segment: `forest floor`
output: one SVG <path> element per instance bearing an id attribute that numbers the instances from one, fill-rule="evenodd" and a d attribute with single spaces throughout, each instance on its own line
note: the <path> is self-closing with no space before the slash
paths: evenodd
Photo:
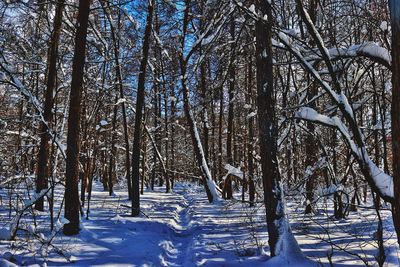
<path id="1" fill-rule="evenodd" d="M 130 211 L 126 193 L 118 190 L 111 196 L 104 192 L 100 183 L 95 183 L 90 208 L 89 219 L 82 218 L 82 229 L 79 235 L 72 237 L 65 237 L 58 233 L 52 241 L 52 245 L 37 241 L 22 232 L 18 232 L 19 239 L 12 242 L 0 241 L 0 253 L 4 259 L 0 261 L 0 266 L 11 266 L 10 261 L 19 265 L 76 266 L 232 266 L 268 266 L 268 249 L 264 210 L 261 204 L 254 208 L 237 200 L 220 202 L 216 204 L 209 204 L 201 187 L 187 184 L 178 184 L 172 193 L 164 193 L 164 188 L 158 188 L 154 191 L 146 191 L 142 198 L 141 207 L 144 214 L 136 219 L 129 216 Z M 296 238 L 305 255 L 321 266 L 329 266 L 329 254 L 335 266 L 376 266 L 377 243 L 373 240 L 376 229 L 376 216 L 373 209 L 362 210 L 352 213 L 344 220 L 333 220 L 328 213 L 320 212 L 312 217 L 302 215 L 302 208 L 289 203 L 289 214 L 292 228 Z M 400 266 L 399 255 L 389 213 L 385 211 L 382 215 L 384 219 L 385 235 L 385 243 L 387 255 L 385 266 Z M 43 213 L 37 215 L 37 227 L 30 232 L 38 233 L 42 240 L 48 240 L 52 234 L 44 230 L 49 214 Z M 29 225 L 33 223 L 27 218 L 21 225 Z M 291 262 L 290 266 L 295 267 L 297 262 Z M 0 210 L 3 216 L 6 210 Z"/>

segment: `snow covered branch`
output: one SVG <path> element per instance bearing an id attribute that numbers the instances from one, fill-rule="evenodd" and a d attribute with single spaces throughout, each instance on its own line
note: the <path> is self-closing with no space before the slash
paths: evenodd
<path id="1" fill-rule="evenodd" d="M 22 83 L 5 64 L 7 64 L 6 60 L 3 54 L 1 54 L 0 65 L 0 70 L 4 72 L 8 76 L 10 80 L 7 82 L 14 87 L 30 102 L 38 113 L 40 120 L 46 127 L 48 132 L 54 141 L 61 153 L 64 159 L 66 158 L 66 155 L 64 150 L 64 146 L 59 142 L 58 138 L 54 138 L 54 136 L 47 122 L 44 117 L 43 112 L 42 105 L 39 101 Z"/>
<path id="2" fill-rule="evenodd" d="M 391 69 L 391 56 L 389 51 L 385 48 L 374 42 L 365 42 L 361 44 L 356 44 L 349 47 L 340 47 L 331 48 L 327 50 L 330 56 L 331 60 L 335 60 L 343 58 L 365 57 L 390 69 Z M 306 57 L 307 61 L 319 60 L 320 56 L 313 54 L 313 55 Z"/>
<path id="3" fill-rule="evenodd" d="M 0 228 L 0 240 L 12 240 L 15 238 L 18 228 L 20 220 L 22 217 L 25 211 L 36 203 L 39 199 L 43 197 L 48 193 L 51 188 L 52 187 L 45 189 L 44 189 L 39 193 L 35 194 L 32 198 L 32 199 L 25 201 L 24 206 L 21 210 L 17 212 L 16 216 L 12 219 L 10 221 L 8 224 Z"/>
<path id="4" fill-rule="evenodd" d="M 295 114 L 295 118 L 315 122 L 327 126 L 336 128 L 341 134 L 347 144 L 351 150 L 352 153 L 360 165 L 360 166 L 365 176 L 367 174 L 371 179 L 370 181 L 373 183 L 373 188 L 377 189 L 377 192 L 382 195 L 385 200 L 391 201 L 394 196 L 393 178 L 388 175 L 375 164 L 370 158 L 365 146 L 361 147 L 357 146 L 352 137 L 348 129 L 344 124 L 338 116 L 330 117 L 319 113 L 315 110 L 308 107 L 303 107 L 298 110 Z"/>

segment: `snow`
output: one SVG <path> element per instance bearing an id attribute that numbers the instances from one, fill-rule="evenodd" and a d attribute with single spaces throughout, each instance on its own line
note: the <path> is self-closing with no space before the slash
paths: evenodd
<path id="1" fill-rule="evenodd" d="M 7 266 L 31 265 L 66 266 L 209 266 L 217 267 L 224 266 L 238 267 L 243 266 L 259 267 L 264 266 L 311 266 L 315 266 L 315 262 L 320 262 L 324 266 L 329 266 L 327 251 L 334 249 L 332 261 L 335 266 L 365 266 L 355 254 L 359 254 L 372 265 L 375 261 L 374 257 L 376 250 L 372 235 L 376 229 L 375 212 L 369 209 L 358 213 L 352 213 L 346 221 L 339 224 L 326 218 L 332 213 L 331 207 L 326 214 L 321 212 L 312 217 L 303 215 L 302 210 L 298 212 L 297 203 L 289 200 L 287 211 L 290 216 L 291 226 L 284 221 L 286 229 L 281 236 L 280 245 L 280 254 L 272 259 L 265 255 L 268 250 L 264 206 L 258 203 L 256 207 L 250 208 L 247 203 L 231 202 L 208 203 L 202 186 L 177 183 L 173 193 L 165 193 L 164 187 L 156 187 L 154 191 L 146 191 L 141 198 L 141 208 L 146 216 L 138 217 L 129 217 L 130 209 L 122 205 L 130 205 L 125 189 L 115 185 L 115 191 L 119 198 L 108 196 L 108 192 L 104 192 L 101 183 L 94 181 L 89 220 L 82 219 L 83 228 L 78 236 L 65 237 L 59 232 L 52 240 L 52 247 L 40 251 L 41 243 L 31 244 L 35 249 L 29 252 L 26 246 L 17 246 L 16 242 L 0 242 L 0 254 L 4 259 L 0 264 L 9 264 L 10 260 L 16 264 Z M 387 267 L 398 266 L 396 238 L 393 234 L 393 227 L 389 211 L 382 211 L 386 236 L 385 240 L 388 256 Z M 43 242 L 50 240 L 52 235 L 48 230 L 48 214 L 43 213 L 36 216 L 38 226 L 36 232 L 41 233 Z M 56 234 L 64 222 L 61 217 L 56 223 Z M 328 204 L 322 201 L 315 206 L 319 210 Z M 62 201 L 62 192 L 59 188 L 56 194 Z M 297 248 L 296 239 L 303 253 Z M 29 223 L 25 217 L 24 225 Z M 329 228 L 329 235 L 325 234 Z"/>
<path id="2" fill-rule="evenodd" d="M 390 185 L 394 183 L 389 181 L 394 179 L 387 175 L 385 176 L 376 170 L 375 166 L 369 158 L 368 154 L 365 148 L 364 138 L 362 133 L 358 126 L 353 126 L 351 129 L 354 134 L 358 134 L 360 137 L 357 145 L 353 140 L 349 130 L 340 118 L 336 116 L 331 118 L 321 114 L 310 108 L 306 107 L 301 109 L 295 114 L 299 118 L 321 123 L 338 129 L 339 131 L 345 139 L 353 154 L 361 164 L 368 168 L 368 170 L 372 177 L 372 181 L 382 195 L 393 199 L 393 189 Z M 330 95 L 332 99 L 338 106 L 340 110 L 345 115 L 346 122 L 352 125 L 357 125 L 350 105 L 346 97 L 343 92 L 336 93 L 329 84 L 321 78 L 319 74 L 315 69 L 302 55 L 298 50 L 289 44 L 287 39 L 281 37 L 284 34 L 279 34 L 280 40 L 291 50 L 294 55 L 320 84 L 326 92 Z M 375 51 L 376 47 L 373 49 L 368 49 Z"/>
<path id="3" fill-rule="evenodd" d="M 126 98 L 119 98 L 116 104 L 114 105 L 119 105 L 126 102 L 127 101 Z"/>
<path id="4" fill-rule="evenodd" d="M 256 14 L 255 9 L 255 5 L 253 4 L 249 7 L 249 11 Z"/>
<path id="5" fill-rule="evenodd" d="M 1 227 L 0 230 L 0 240 L 10 240 L 11 238 L 11 230 L 9 226 L 4 226 L 6 227 Z"/>
<path id="6" fill-rule="evenodd" d="M 240 167 L 237 168 L 229 164 L 227 164 L 223 167 L 226 168 L 224 169 L 228 171 L 226 175 L 224 176 L 227 177 L 229 175 L 233 175 L 239 178 L 243 179 L 243 173 L 240 169 Z"/>
<path id="7" fill-rule="evenodd" d="M 174 96 L 169 96 L 168 99 L 168 101 L 173 102 L 177 102 L 177 98 Z"/>
<path id="8" fill-rule="evenodd" d="M 388 29 L 388 25 L 387 21 L 382 21 L 379 27 L 382 31 L 387 31 Z"/>
<path id="9" fill-rule="evenodd" d="M 394 197 L 394 190 L 393 177 L 387 174 L 374 163 L 370 158 L 367 152 L 363 148 L 362 152 L 361 152 L 367 164 L 372 177 L 375 183 L 375 184 L 382 193 L 383 191 L 385 195 L 388 196 Z"/>
<path id="10" fill-rule="evenodd" d="M 291 231 L 290 227 L 285 225 L 286 229 L 281 236 L 278 242 L 277 247 L 279 247 L 279 251 L 278 255 L 274 257 L 267 261 L 265 266 L 270 267 L 281 267 L 285 266 L 290 267 L 288 266 L 303 267 L 315 267 L 319 266 L 317 263 L 307 258 L 302 252 L 298 244 Z M 287 225 L 287 221 L 285 219 L 286 223 Z"/>
<path id="11" fill-rule="evenodd" d="M 341 47 L 343 48 L 332 48 L 328 50 L 332 58 L 337 57 L 350 57 L 363 56 L 378 60 L 386 66 L 388 67 L 391 66 L 391 56 L 389 51 L 375 42 L 366 42 L 361 44 L 353 45 L 347 48 Z"/>
<path id="12" fill-rule="evenodd" d="M 248 119 L 249 119 L 257 115 L 257 112 L 254 111 L 250 113 L 245 117 Z"/>
<path id="13" fill-rule="evenodd" d="M 44 196 L 48 193 L 49 189 L 44 189 L 39 192 L 40 193 L 35 193 L 31 198 L 23 200 L 24 205 L 21 210 L 16 213 L 16 214 L 9 222 L 2 226 L 0 226 L 0 240 L 10 240 L 15 234 L 19 228 L 18 227 L 20 220 L 22 217 L 25 210 L 32 206 L 38 199 Z M 32 224 L 27 226 L 28 230 L 33 228 Z"/>
<path id="14" fill-rule="evenodd" d="M 310 121 L 317 122 L 329 126 L 336 127 L 345 139 L 353 153 L 359 160 L 363 161 L 372 177 L 373 181 L 375 185 L 383 195 L 392 198 L 394 197 L 394 191 L 393 178 L 378 167 L 376 165 L 369 157 L 368 153 L 364 147 L 359 148 L 355 143 L 352 138 L 349 131 L 339 117 L 335 116 L 331 118 L 325 115 L 320 114 L 315 110 L 311 108 L 307 107 L 301 107 L 297 113 L 296 111 L 295 117 Z"/>
<path id="15" fill-rule="evenodd" d="M 19 266 L 11 262 L 6 260 L 7 259 L 0 259 L 0 266 L 3 267 L 17 267 Z"/>

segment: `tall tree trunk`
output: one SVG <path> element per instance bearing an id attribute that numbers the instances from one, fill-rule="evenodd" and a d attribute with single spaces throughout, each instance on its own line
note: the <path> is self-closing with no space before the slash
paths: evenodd
<path id="1" fill-rule="evenodd" d="M 54 19 L 54 27 L 50 42 L 50 47 L 48 55 L 48 70 L 43 117 L 45 121 L 40 123 L 40 137 L 41 139 L 38 157 L 38 162 L 36 182 L 36 192 L 38 193 L 43 189 L 47 188 L 49 171 L 48 165 L 49 161 L 49 142 L 51 138 L 49 131 L 51 131 L 52 114 L 52 110 L 54 103 L 54 93 L 56 89 L 57 73 L 57 62 L 59 41 L 61 32 L 63 12 L 65 1 L 61 0 L 57 2 L 56 12 Z M 44 211 L 44 198 L 42 197 L 35 203 L 35 210 Z"/>
<path id="2" fill-rule="evenodd" d="M 140 65 L 137 91 L 135 124 L 133 145 L 132 162 L 132 211 L 131 209 L 132 216 L 138 216 L 140 213 L 140 154 L 140 148 L 142 131 L 141 130 L 142 124 L 143 110 L 144 104 L 145 82 L 147 65 L 150 45 L 150 41 L 152 28 L 153 14 L 154 10 L 155 0 L 150 0 L 148 4 L 148 12 L 146 21 L 146 25 L 143 43 L 141 64 Z"/>
<path id="3" fill-rule="evenodd" d="M 66 176 L 65 199 L 65 218 L 69 220 L 69 223 L 64 225 L 63 232 L 66 235 L 74 235 L 79 233 L 79 212 L 80 206 L 79 201 L 78 182 L 79 168 L 80 130 L 81 108 L 82 89 L 85 60 L 86 43 L 88 20 L 90 9 L 90 0 L 79 0 L 79 11 L 77 21 L 77 30 L 75 38 L 75 47 L 73 61 L 71 87 L 69 109 L 67 142 Z"/>
<path id="4" fill-rule="evenodd" d="M 306 158 L 305 163 L 307 169 L 312 166 L 316 163 L 318 155 L 318 147 L 314 139 L 315 126 L 313 122 L 309 121 L 306 123 L 308 132 L 306 136 L 306 145 L 305 143 Z M 312 211 L 312 205 L 314 201 L 314 187 L 317 177 L 316 171 L 312 171 L 314 172 L 308 177 L 306 184 L 306 201 L 305 214 L 310 214 Z M 316 100 L 312 101 L 313 98 L 317 95 L 318 91 L 317 83 L 313 81 L 310 81 L 311 83 L 308 89 L 308 99 L 310 103 L 309 106 L 314 109 L 316 108 Z M 317 0 L 311 0 L 309 8 L 309 14 L 312 21 L 315 25 L 316 22 Z M 314 44 L 313 40 L 311 40 L 309 45 L 313 46 Z"/>
<path id="5" fill-rule="evenodd" d="M 109 155 L 109 163 L 108 184 L 109 196 L 112 196 L 113 194 L 114 178 L 116 170 L 116 158 L 117 154 L 116 145 L 116 131 L 118 106 L 116 104 L 118 100 L 118 96 L 116 93 L 115 98 L 115 103 L 113 107 L 113 108 L 112 129 L 110 133 L 111 137 L 111 149 Z"/>
<path id="6" fill-rule="evenodd" d="M 184 56 L 185 38 L 187 30 L 189 23 L 189 18 L 190 0 L 185 0 L 185 8 L 183 22 L 183 29 L 181 39 L 181 49 L 179 53 L 179 59 L 181 74 L 181 83 L 183 91 L 184 107 L 184 112 L 188 123 L 190 134 L 192 140 L 194 151 L 195 156 L 202 175 L 202 180 L 209 202 L 211 203 L 219 198 L 216 190 L 216 186 L 211 176 L 206 159 L 200 137 L 194 116 L 191 108 L 190 101 L 189 89 L 186 83 L 186 74 L 187 62 Z"/>
<path id="7" fill-rule="evenodd" d="M 223 132 L 223 125 L 224 99 L 224 92 L 223 87 L 222 85 L 220 89 L 219 100 L 219 119 L 218 138 L 218 182 L 220 182 L 223 175 L 222 160 L 223 162 L 223 144 L 222 140 L 223 140 L 222 136 Z"/>
<path id="8" fill-rule="evenodd" d="M 235 37 L 235 21 L 233 16 L 230 23 L 231 47 L 230 46 L 231 54 L 231 60 L 232 62 L 229 71 L 229 89 L 228 93 L 229 97 L 228 110 L 228 118 L 227 141 L 227 160 L 230 165 L 234 166 L 234 161 L 232 153 L 232 149 L 233 133 L 234 129 L 233 125 L 234 115 L 234 105 L 233 100 L 234 102 L 235 78 L 235 58 L 234 53 L 235 49 L 235 45 L 234 41 Z M 225 182 L 224 191 L 226 199 L 232 199 L 233 195 L 232 184 L 232 179 L 231 175 L 228 175 Z"/>
<path id="9" fill-rule="evenodd" d="M 372 67 L 371 74 L 372 81 L 371 85 L 372 85 L 374 92 L 373 98 L 372 117 L 373 132 L 374 146 L 374 151 L 376 166 L 380 167 L 380 153 L 379 134 L 379 130 L 377 126 L 378 120 L 378 101 L 377 86 L 375 76 L 375 69 L 376 68 Z M 380 205 L 380 198 L 379 194 L 376 194 L 375 199 L 375 203 L 379 205 Z M 379 206 L 375 208 L 379 210 Z M 381 120 L 383 119 L 382 117 Z"/>
<path id="10" fill-rule="evenodd" d="M 209 130 L 208 113 L 207 82 L 206 78 L 207 74 L 207 70 L 206 68 L 207 60 L 204 58 L 200 66 L 200 92 L 202 100 L 202 114 L 203 132 L 203 136 L 204 152 L 207 162 L 209 162 Z M 204 12 L 204 7 L 205 9 L 204 3 L 201 3 L 200 10 L 201 19 L 200 20 L 200 31 L 204 31 L 205 22 L 206 18 Z M 204 57 L 204 49 L 202 46 L 200 49 L 200 57 Z"/>
<path id="11" fill-rule="evenodd" d="M 281 228 L 285 227 L 283 222 L 285 219 L 283 203 L 283 193 L 280 184 L 281 179 L 278 167 L 277 154 L 277 124 L 275 114 L 275 107 L 273 77 L 272 46 L 272 28 L 273 20 L 271 3 L 263 0 L 256 0 L 257 10 L 266 16 L 267 20 L 259 18 L 256 22 L 255 33 L 256 37 L 257 95 L 260 151 L 262 172 L 262 176 L 268 233 L 271 256 L 275 256 L 277 243 L 283 232 Z"/>
<path id="12" fill-rule="evenodd" d="M 153 87 L 154 94 L 153 103 L 153 109 L 154 115 L 153 113 L 154 118 L 153 123 L 155 140 L 157 143 L 158 139 L 157 137 L 158 125 L 158 120 L 157 116 L 158 112 L 157 113 L 158 107 L 157 97 L 158 91 L 158 85 L 154 84 Z M 156 149 L 153 149 L 153 165 L 151 179 L 151 190 L 154 190 L 155 183 L 156 177 L 157 156 L 157 153 Z"/>
<path id="13" fill-rule="evenodd" d="M 175 120 L 175 116 L 176 110 L 174 97 L 171 101 L 171 119 L 170 119 L 172 123 L 171 124 L 171 160 L 170 169 L 172 170 L 171 177 L 171 189 L 175 188 L 174 187 L 175 177 L 175 126 L 174 124 Z"/>
<path id="14" fill-rule="evenodd" d="M 249 196 L 250 206 L 254 206 L 255 195 L 254 172 L 254 167 L 253 154 L 254 148 L 253 144 L 254 140 L 254 116 L 250 116 L 248 120 L 248 129 L 247 152 L 247 161 L 249 190 Z M 252 82 L 253 78 L 253 59 L 250 54 L 248 61 L 247 82 L 248 89 L 247 87 L 246 102 L 251 107 L 252 103 L 253 91 L 253 86 Z M 252 107 L 251 109 L 250 107 L 249 112 L 250 113 L 254 112 Z"/>
<path id="15" fill-rule="evenodd" d="M 146 145 L 147 147 L 146 140 L 146 135 L 143 136 L 142 145 L 142 150 L 143 152 L 141 162 L 141 167 L 142 171 L 141 180 L 140 194 L 143 195 L 144 193 L 145 173 L 146 175 Z M 144 114 L 146 114 L 146 110 L 145 109 Z M 145 118 L 145 115 L 144 116 Z"/>
<path id="16" fill-rule="evenodd" d="M 397 234 L 398 242 L 400 245 L 400 6 L 397 0 L 389 0 L 389 6 L 391 18 L 392 34 L 392 87 L 392 107 L 391 114 L 392 118 L 391 122 L 392 130 L 393 166 L 394 199 L 392 205 L 393 220 L 395 229 Z"/>
<path id="17" fill-rule="evenodd" d="M 166 189 L 166 193 L 169 193 L 171 189 L 170 178 L 169 164 L 170 160 L 169 151 L 169 129 L 168 110 L 168 95 L 166 89 L 164 85 L 164 113 L 165 133 L 165 163 L 166 171 L 165 175 Z"/>
<path id="18" fill-rule="evenodd" d="M 111 35 L 113 42 L 115 65 L 116 84 L 119 91 L 119 98 L 124 99 L 123 83 L 122 72 L 121 66 L 119 60 L 119 40 L 117 37 L 115 26 L 113 24 L 112 18 L 107 9 L 109 7 L 107 1 L 101 1 L 102 6 L 105 13 L 110 24 Z M 122 101 L 121 106 L 122 111 L 123 127 L 124 131 L 125 153 L 125 160 L 126 176 L 128 191 L 129 200 L 131 200 L 131 195 L 132 191 L 131 186 L 131 176 L 130 157 L 130 153 L 129 138 L 127 122 L 126 107 L 125 101 Z M 119 9 L 118 12 L 118 30 L 120 26 L 120 21 L 121 17 Z"/>

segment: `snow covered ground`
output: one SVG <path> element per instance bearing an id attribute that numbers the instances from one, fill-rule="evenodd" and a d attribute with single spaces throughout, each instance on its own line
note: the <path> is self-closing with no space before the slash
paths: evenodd
<path id="1" fill-rule="evenodd" d="M 129 217 L 127 194 L 118 190 L 114 196 L 108 196 L 108 192 L 103 192 L 101 183 L 95 183 L 89 220 L 82 219 L 83 229 L 79 235 L 74 237 L 65 237 L 59 234 L 52 240 L 53 247 L 38 241 L 25 241 L 32 238 L 32 233 L 19 232 L 17 241 L 0 241 L 0 253 L 4 259 L 0 262 L 0 266 L 7 266 L 6 260 L 20 265 L 75 266 L 255 266 L 296 266 L 296 258 L 278 259 L 269 262 L 265 220 L 263 207 L 250 208 L 238 201 L 222 201 L 217 204 L 209 204 L 201 187 L 187 184 L 180 184 L 176 186 L 173 193 L 164 194 L 164 188 L 157 188 L 154 192 L 146 191 L 142 198 L 142 211 L 146 214 L 139 218 Z M 338 221 L 333 220 L 322 211 L 312 218 L 302 214 L 302 207 L 289 203 L 289 213 L 292 229 L 305 255 L 320 265 L 329 266 L 329 254 L 335 266 L 377 266 L 374 256 L 377 252 L 377 245 L 373 238 L 376 228 L 375 211 L 369 209 L 350 214 L 349 219 Z M 399 266 L 399 255 L 389 213 L 385 211 L 382 215 L 385 219 L 385 245 L 388 251 L 386 266 Z M 44 213 L 37 216 L 37 227 L 30 230 L 40 236 L 47 241 L 50 235 L 48 229 L 48 214 Z M 6 209 L 0 209 L 3 219 L 6 215 Z M 27 222 L 28 227 L 33 222 Z"/>

